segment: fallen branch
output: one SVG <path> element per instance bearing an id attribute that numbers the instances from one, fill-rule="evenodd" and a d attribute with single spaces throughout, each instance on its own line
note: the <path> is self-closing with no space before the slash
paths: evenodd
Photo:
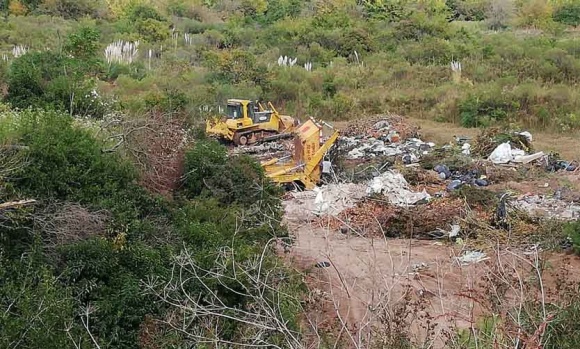
<path id="1" fill-rule="evenodd" d="M 0 205 L 0 210 L 26 205 L 37 202 L 33 199 L 29 199 L 27 200 L 14 201 L 2 203 Z"/>

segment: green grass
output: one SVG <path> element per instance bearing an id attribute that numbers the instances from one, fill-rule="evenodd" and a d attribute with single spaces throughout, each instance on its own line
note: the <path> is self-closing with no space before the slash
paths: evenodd
<path id="1" fill-rule="evenodd" d="M 176 41 L 169 39 L 158 42 L 141 41 L 139 58 L 134 66 L 118 70 L 103 89 L 125 103 L 126 108 L 135 112 L 144 109 L 142 101 L 149 94 L 158 94 L 168 90 L 180 91 L 188 98 L 183 111 L 194 117 L 201 117 L 197 111 L 200 105 L 222 103 L 226 98 L 236 96 L 271 100 L 286 112 L 301 117 L 311 115 L 331 120 L 347 120 L 368 114 L 390 111 L 412 117 L 457 123 L 466 126 L 482 126 L 515 123 L 527 128 L 566 132 L 580 128 L 580 91 L 577 86 L 580 75 L 580 44 L 577 40 L 578 33 L 560 25 L 557 30 L 531 31 L 515 27 L 496 32 L 487 29 L 485 22 L 458 21 L 449 23 L 439 15 L 410 17 L 406 20 L 392 23 L 373 19 L 363 19 L 364 12 L 353 8 L 343 11 L 337 4 L 328 15 L 320 15 L 303 5 L 302 15 L 294 18 L 283 18 L 270 24 L 263 24 L 264 18 L 258 15 L 238 16 L 230 15 L 224 24 L 215 24 L 223 4 L 217 2 L 215 7 L 194 6 L 186 13 L 197 19 L 166 15 L 166 21 L 174 23 L 179 34 Z M 64 36 L 80 25 L 95 25 L 101 32 L 101 50 L 114 39 L 137 40 L 140 34 L 122 19 L 111 21 L 100 19 L 75 21 L 42 15 L 10 18 L 0 24 L 0 49 L 8 54 L 15 43 L 25 45 L 34 50 L 60 50 Z M 281 54 L 299 58 L 296 67 L 278 67 L 276 60 Z M 460 61 L 463 69 L 459 80 L 453 80 L 450 65 L 451 60 Z M 302 67 L 305 62 L 312 62 L 313 70 L 308 72 Z M 188 31 L 192 44 L 187 44 L 182 35 Z M 362 63 L 356 62 L 355 49 Z M 148 60 L 149 49 L 155 56 Z M 234 52 L 241 52 L 237 59 Z"/>

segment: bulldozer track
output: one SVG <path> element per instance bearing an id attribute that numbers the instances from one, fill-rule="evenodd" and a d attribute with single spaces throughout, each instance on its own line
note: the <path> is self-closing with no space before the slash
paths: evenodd
<path id="1" fill-rule="evenodd" d="M 291 133 L 284 133 L 280 134 L 274 131 L 263 131 L 249 130 L 251 131 L 238 132 L 234 137 L 233 141 L 236 146 L 243 145 L 256 145 L 261 143 L 275 141 L 280 139 L 289 138 L 293 137 Z"/>

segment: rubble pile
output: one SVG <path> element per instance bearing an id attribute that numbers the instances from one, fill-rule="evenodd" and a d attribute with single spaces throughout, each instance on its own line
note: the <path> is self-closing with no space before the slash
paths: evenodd
<path id="1" fill-rule="evenodd" d="M 497 201 L 507 193 L 497 185 L 506 182 L 520 183 L 554 171 L 577 171 L 577 162 L 561 160 L 557 154 L 532 151 L 532 135 L 528 132 L 501 132 L 497 129 L 484 130 L 476 139 L 455 136 L 455 141 L 440 147 L 420 139 L 418 128 L 409 124 L 401 117 L 394 115 L 380 115 L 370 119 L 357 120 L 343 130 L 336 144 L 324 158 L 332 164 L 331 179 L 327 176 L 324 184 L 310 191 L 286 192 L 283 203 L 288 221 L 296 224 L 317 223 L 336 232 L 381 237 L 410 237 L 420 239 L 450 239 L 461 244 L 465 238 L 471 246 L 491 242 L 527 241 L 528 237 L 546 233 L 538 222 L 547 217 L 567 221 L 580 218 L 580 205 L 565 200 L 573 194 L 559 190 L 553 197 L 528 194 L 509 201 L 502 221 L 496 218 L 501 204 Z M 262 160 L 275 157 L 285 159 L 293 154 L 292 140 L 280 140 L 258 145 L 236 148 L 233 152 L 237 154 L 247 154 Z M 482 256 L 468 255 L 464 260 L 478 259 Z M 525 191 L 538 185 L 525 186 Z"/>
<path id="2" fill-rule="evenodd" d="M 401 139 L 415 138 L 419 138 L 419 128 L 416 126 L 409 123 L 404 117 L 393 114 L 387 114 L 385 115 L 376 115 L 371 117 L 358 119 L 350 122 L 347 128 L 342 131 L 342 135 L 348 137 L 358 137 L 364 135 L 378 139 L 388 136 L 389 131 L 395 130 Z"/>
<path id="3" fill-rule="evenodd" d="M 314 220 L 318 217 L 328 215 L 333 216 L 337 215 L 345 209 L 355 206 L 358 201 L 365 195 L 365 185 L 350 183 L 343 183 L 341 184 L 331 184 L 320 187 L 312 191 L 293 192 L 289 193 L 289 197 L 283 203 L 287 216 L 294 217 L 296 221 L 301 221 L 305 222 Z"/>
<path id="4" fill-rule="evenodd" d="M 254 157 L 256 160 L 261 161 L 267 160 L 275 157 L 279 158 L 286 157 L 291 157 L 294 146 L 292 141 L 288 140 L 280 140 L 277 142 L 268 142 L 255 145 L 241 146 L 236 147 L 232 148 L 231 153 L 235 155 L 245 154 Z"/>
<path id="5" fill-rule="evenodd" d="M 255 154 L 267 152 L 278 152 L 288 150 L 285 143 L 280 142 L 266 142 L 268 143 L 257 144 L 259 145 L 240 146 L 233 148 L 232 153 L 237 155 L 238 154 Z"/>
<path id="6" fill-rule="evenodd" d="M 374 137 L 365 138 L 343 137 L 342 140 L 344 146 L 350 150 L 347 155 L 347 159 L 353 159 L 370 158 L 378 156 L 395 156 L 402 155 L 403 162 L 407 164 L 418 162 L 419 158 L 423 155 L 427 154 L 436 145 L 433 143 L 427 143 L 417 138 L 412 138 L 408 139 L 404 142 L 400 142 L 398 138 L 392 137 L 386 140 L 373 138 Z M 391 141 L 396 138 L 398 141 Z"/>
<path id="7" fill-rule="evenodd" d="M 463 215 L 465 207 L 464 203 L 461 199 L 451 198 L 434 200 L 427 204 L 408 208 L 391 205 L 384 202 L 368 199 L 360 202 L 354 207 L 346 209 L 335 217 L 319 220 L 321 225 L 345 232 L 353 231 L 366 236 L 370 236 L 405 237 L 428 239 L 437 238 L 443 236 L 442 229 L 453 225 L 457 219 Z"/>
<path id="8" fill-rule="evenodd" d="M 418 129 L 405 122 L 403 118 L 396 116 L 383 116 L 350 125 L 343 133 L 341 140 L 341 146 L 348 150 L 346 158 L 351 159 L 371 158 L 378 156 L 397 156 L 402 155 L 402 159 L 404 163 L 409 164 L 417 162 L 421 156 L 428 153 L 435 145 L 434 143 L 427 143 L 418 138 Z"/>
<path id="9" fill-rule="evenodd" d="M 523 195 L 515 200 L 511 201 L 511 205 L 516 208 L 524 211 L 533 216 L 538 216 L 544 218 L 554 218 L 562 220 L 573 220 L 580 219 L 580 205 L 566 202 L 566 201 L 553 197 L 547 197 L 539 195 Z"/>

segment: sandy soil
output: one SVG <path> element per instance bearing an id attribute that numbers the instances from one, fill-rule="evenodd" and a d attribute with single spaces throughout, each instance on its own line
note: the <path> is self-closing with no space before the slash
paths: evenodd
<path id="1" fill-rule="evenodd" d="M 409 330 L 415 343 L 428 343 L 431 348 L 445 348 L 449 335 L 457 329 L 469 329 L 484 312 L 488 297 L 490 284 L 481 281 L 495 278 L 512 277 L 497 272 L 499 264 L 502 270 L 522 270 L 522 279 L 529 270 L 530 251 L 503 251 L 495 255 L 492 250 L 488 260 L 461 266 L 456 259 L 462 252 L 460 246 L 448 245 L 439 242 L 396 239 L 370 239 L 327 230 L 310 224 L 292 224 L 290 228 L 297 239 L 289 256 L 295 266 L 306 272 L 308 285 L 316 303 L 316 311 L 312 312 L 309 321 L 311 326 L 329 329 L 342 334 L 342 342 L 353 348 L 366 348 L 368 339 L 387 327 L 384 322 L 400 322 L 402 313 L 410 322 L 390 331 Z M 552 268 L 544 275 L 546 289 L 556 288 L 557 280 L 565 274 L 568 280 L 580 280 L 580 262 L 578 258 L 565 255 L 553 255 L 549 258 Z M 513 289 L 504 296 L 507 303 L 518 304 L 520 298 L 518 290 Z M 318 267 L 314 264 L 328 261 L 328 266 Z"/>

